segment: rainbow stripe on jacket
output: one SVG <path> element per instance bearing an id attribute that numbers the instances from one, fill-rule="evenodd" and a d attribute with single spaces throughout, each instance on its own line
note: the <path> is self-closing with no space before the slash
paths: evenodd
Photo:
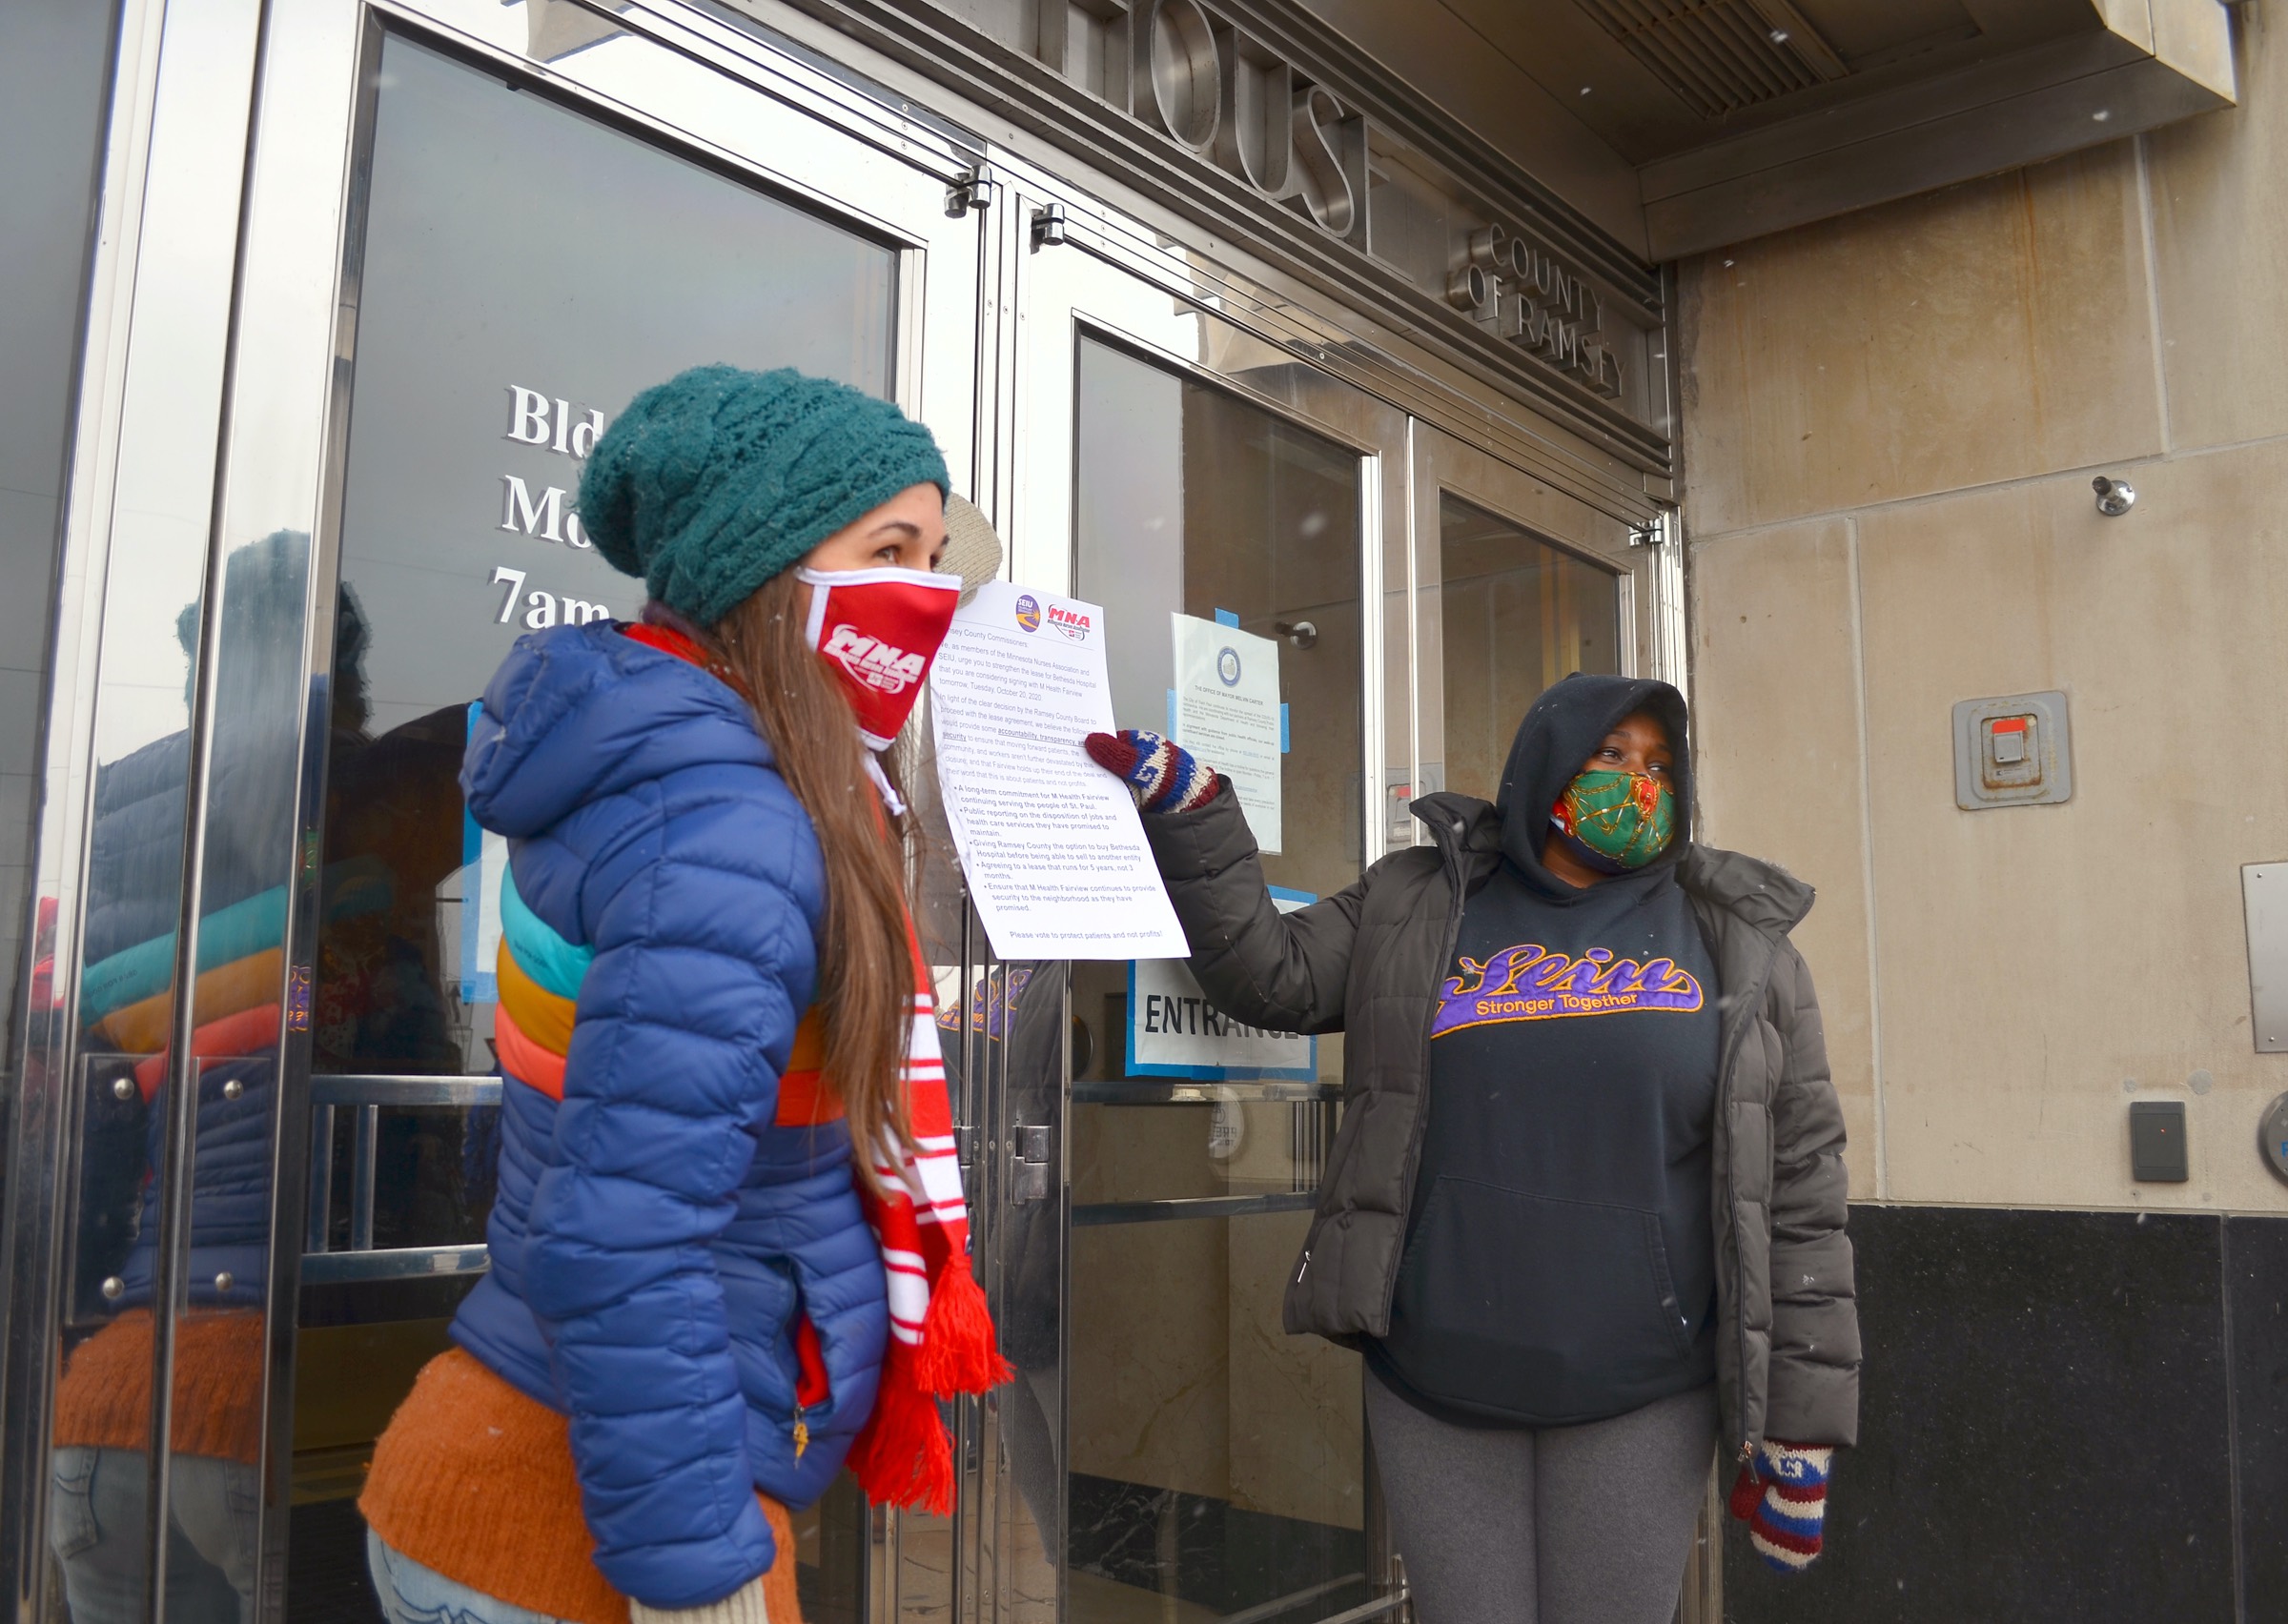
<path id="1" fill-rule="evenodd" d="M 512 867 L 502 869 L 501 935 L 496 964 L 498 999 L 495 1020 L 495 1044 L 503 1073 L 562 1103 L 580 988 L 595 955 L 594 948 L 570 944 L 530 910 L 517 892 Z M 774 1127 L 810 1127 L 842 1119 L 840 1100 L 822 1084 L 823 1026 L 815 1005 L 799 1019 L 787 1067 L 780 1078 Z M 899 1289 L 894 1277 L 890 1283 L 893 1331 L 897 1331 Z M 958 1207 L 960 1194 L 956 1169 L 950 1197 Z M 950 1167 L 950 1124 L 943 1139 Z M 935 1065 L 934 1042 L 929 1053 Z"/>
<path id="2" fill-rule="evenodd" d="M 560 1102 L 563 1096 L 566 1058 L 569 1052 L 580 987 L 595 956 L 593 948 L 572 944 L 530 911 L 517 891 L 512 869 L 503 868 L 501 890 L 501 935 L 496 964 L 498 998 L 495 1019 L 495 1045 L 504 1073 Z"/>

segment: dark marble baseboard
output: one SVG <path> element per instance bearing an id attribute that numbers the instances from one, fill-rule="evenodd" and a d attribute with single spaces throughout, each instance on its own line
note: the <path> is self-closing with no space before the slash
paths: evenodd
<path id="1" fill-rule="evenodd" d="M 1368 1593 L 1363 1581 L 1321 1591 L 1332 1580 L 1366 1573 L 1366 1545 L 1362 1532 L 1241 1509 L 1225 1500 L 1075 1472 L 1070 1476 L 1068 1561 L 1076 1570 L 1226 1614 L 1262 1606 L 1276 1598 L 1319 1592 L 1295 1614 L 1299 1618 L 1323 1616 L 1363 1600 Z"/>
<path id="2" fill-rule="evenodd" d="M 1787 1577 L 1767 1571 L 1733 1524 L 1725 1559 L 1726 1617 L 1740 1624 L 2084 1624 L 2103 1620 L 2237 1624 L 2288 1619 L 2288 1219 L 1861 1206 L 1851 1211 L 1866 1358 L 1860 1448 L 1843 1454 L 1830 1498 L 1828 1553 L 1809 1573 Z"/>

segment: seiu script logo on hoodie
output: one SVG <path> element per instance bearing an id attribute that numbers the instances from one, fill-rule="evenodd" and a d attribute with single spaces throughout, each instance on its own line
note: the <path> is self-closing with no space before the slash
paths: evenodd
<path id="1" fill-rule="evenodd" d="M 1640 962 L 1617 957 L 1607 948 L 1589 948 L 1578 959 L 1529 943 L 1502 949 L 1482 961 L 1460 957 L 1461 974 L 1444 982 L 1431 1037 L 1488 1024 L 1654 1011 L 1692 1012 L 1703 1008 L 1704 991 L 1697 979 L 1665 957 Z"/>
<path id="2" fill-rule="evenodd" d="M 906 652 L 846 622 L 832 627 L 822 652 L 838 662 L 854 680 L 889 694 L 898 694 L 922 678 L 930 662 L 926 654 Z"/>

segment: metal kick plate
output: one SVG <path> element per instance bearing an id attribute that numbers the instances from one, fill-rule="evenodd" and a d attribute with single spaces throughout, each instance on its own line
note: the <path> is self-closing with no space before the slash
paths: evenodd
<path id="1" fill-rule="evenodd" d="M 2257 1053 L 2288 1052 L 2288 863 L 2247 864 L 2241 868 L 2254 1044 Z"/>

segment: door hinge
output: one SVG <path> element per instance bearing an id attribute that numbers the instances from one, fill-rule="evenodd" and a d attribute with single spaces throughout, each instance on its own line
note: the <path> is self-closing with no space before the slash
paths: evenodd
<path id="1" fill-rule="evenodd" d="M 1048 1199 L 1050 1188 L 1051 1127 L 1045 1125 L 1030 1126 L 1020 1125 L 1015 1127 L 1011 1143 L 1011 1201 L 1012 1205 L 1025 1205 Z"/>
<path id="2" fill-rule="evenodd" d="M 967 168 L 947 191 L 946 213 L 949 217 L 961 218 L 972 211 L 982 211 L 990 208 L 1000 186 L 998 178 L 990 164 L 981 162 Z"/>

